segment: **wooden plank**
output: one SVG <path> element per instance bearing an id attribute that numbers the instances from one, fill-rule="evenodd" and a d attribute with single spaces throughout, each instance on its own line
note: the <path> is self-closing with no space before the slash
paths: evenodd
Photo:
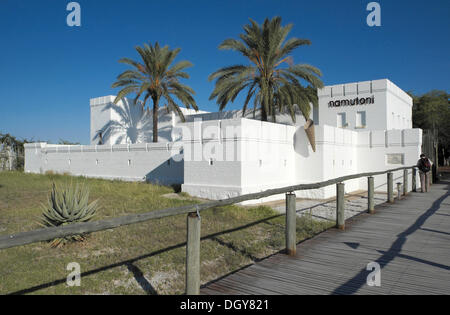
<path id="1" fill-rule="evenodd" d="M 138 214 L 129 215 L 115 218 L 83 223 L 77 223 L 64 226 L 40 229 L 28 232 L 0 236 L 0 250 L 13 247 L 20 246 L 37 242 L 51 240 L 56 238 L 100 231 L 119 227 L 123 226 L 176 215 L 185 214 L 195 211 L 202 211 L 211 208 L 230 205 L 250 200 L 255 200 L 274 195 L 303 190 L 315 189 L 324 187 L 348 180 L 363 177 L 378 175 L 386 173 L 416 167 L 414 166 L 409 166 L 383 171 L 357 174 L 345 176 L 317 183 L 307 184 L 303 184 L 268 190 L 262 192 L 243 195 L 231 198 L 203 203 L 195 205 L 190 205 L 159 210 Z"/>
<path id="2" fill-rule="evenodd" d="M 274 255 L 212 284 L 202 289 L 209 294 L 223 292 L 222 287 L 223 280 L 227 280 L 228 290 L 237 294 L 260 294 L 263 287 L 279 294 L 450 294 L 450 196 L 448 184 L 433 184 L 431 191 L 427 194 L 410 193 L 403 199 L 391 205 L 384 204 L 377 207 L 374 215 L 363 214 L 353 219 L 346 232 L 340 232 L 335 229 L 331 229 L 309 240 L 297 245 L 297 256 L 291 257 L 281 254 Z M 364 270 L 370 261 L 378 261 L 381 266 L 381 287 L 369 287 L 366 283 L 366 277 L 370 271 Z"/>
<path id="3" fill-rule="evenodd" d="M 187 217 L 187 233 L 186 256 L 186 279 L 185 283 L 186 289 L 186 295 L 198 295 L 200 288 L 200 254 L 201 232 L 201 219 L 197 213 L 190 213 Z"/>

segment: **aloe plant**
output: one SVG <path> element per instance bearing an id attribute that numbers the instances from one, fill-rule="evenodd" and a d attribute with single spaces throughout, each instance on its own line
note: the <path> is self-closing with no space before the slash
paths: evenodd
<path id="1" fill-rule="evenodd" d="M 69 186 L 59 188 L 53 183 L 52 191 L 48 199 L 48 205 L 43 205 L 43 217 L 40 223 L 42 226 L 49 227 L 56 227 L 75 223 L 86 222 L 92 219 L 96 213 L 98 206 L 98 199 L 88 204 L 89 196 L 89 191 L 87 187 L 83 185 L 67 185 Z M 52 247 L 58 247 L 63 245 L 69 241 L 81 241 L 85 240 L 85 235 L 74 235 L 61 238 L 57 238 L 51 242 Z"/>

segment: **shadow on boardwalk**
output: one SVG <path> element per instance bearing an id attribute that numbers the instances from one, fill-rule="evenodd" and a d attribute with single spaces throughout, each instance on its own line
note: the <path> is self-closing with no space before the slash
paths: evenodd
<path id="1" fill-rule="evenodd" d="M 441 205 L 446 198 L 450 196 L 449 186 L 450 188 L 450 182 L 448 180 L 440 182 L 446 186 L 447 192 L 435 201 L 433 202 L 432 206 L 425 211 L 416 221 L 403 232 L 398 235 L 396 240 L 392 244 L 388 251 L 378 251 L 383 255 L 375 261 L 380 265 L 383 270 L 394 258 L 399 256 L 403 258 L 409 259 L 423 264 L 427 264 L 445 270 L 450 270 L 449 266 L 421 259 L 406 255 L 400 254 L 404 245 L 406 242 L 408 237 L 418 230 L 422 228 L 427 219 L 436 213 L 441 207 Z M 364 268 L 362 271 L 333 291 L 333 294 L 351 294 L 356 293 L 359 288 L 366 284 L 367 272 Z M 438 231 L 432 231 L 434 232 L 443 233 L 449 235 L 450 234 Z M 421 229 L 425 231 L 430 229 Z"/>
<path id="2" fill-rule="evenodd" d="M 356 294 L 365 285 L 368 272 L 364 269 L 359 268 L 356 274 L 344 273 L 345 281 L 335 281 L 332 277 L 334 269 L 324 276 L 329 282 L 324 284 L 324 279 L 318 282 L 321 289 L 311 290 L 311 284 L 314 288 L 316 278 L 323 272 L 313 273 L 315 267 L 325 263 L 321 261 L 324 255 L 327 259 L 340 259 L 337 255 L 331 255 L 330 245 L 334 242 L 339 245 L 344 245 L 354 251 L 368 248 L 361 239 L 353 238 L 351 232 L 363 222 L 374 222 L 379 214 L 386 213 L 388 226 L 390 222 L 389 214 L 395 219 L 404 214 L 396 210 L 408 211 L 408 206 L 416 204 L 417 199 L 431 199 L 438 195 L 437 191 L 447 191 L 431 202 L 426 210 L 421 209 L 414 219 L 413 223 L 404 226 L 395 234 L 390 235 L 390 245 L 386 250 L 382 250 L 382 246 L 376 246 L 376 253 L 381 254 L 374 261 L 378 262 L 383 269 L 387 268 L 395 260 L 399 258 L 436 269 L 448 272 L 450 267 L 444 264 L 450 259 L 437 262 L 407 254 L 403 250 L 409 237 L 419 232 L 432 234 L 448 239 L 446 244 L 450 244 L 449 232 L 450 226 L 450 203 L 445 201 L 449 195 L 450 180 L 444 180 L 439 184 L 433 185 L 431 194 L 411 194 L 405 201 L 411 200 L 406 204 L 402 202 L 392 205 L 381 205 L 377 210 L 377 214 L 373 216 L 362 215 L 362 219 L 357 219 L 348 231 L 343 233 L 332 229 L 298 245 L 298 250 L 300 254 L 293 258 L 288 257 L 280 252 L 261 260 L 254 257 L 250 257 L 256 264 L 250 265 L 202 286 L 202 294 L 237 294 L 241 293 L 252 294 Z M 142 271 L 133 264 L 137 261 L 185 246 L 184 242 L 125 261 L 120 262 L 82 273 L 82 277 L 91 275 L 120 266 L 126 266 L 146 293 L 151 294 L 157 294 L 157 292 L 143 275 Z M 223 234 L 229 233 L 267 222 L 284 214 L 280 214 L 239 227 L 202 237 L 202 240 L 209 239 L 214 239 Z M 56 285 L 66 283 L 64 278 L 14 292 L 10 294 L 27 294 Z M 447 224 L 444 229 L 439 229 L 439 225 L 429 226 L 424 226 L 428 219 L 434 216 L 439 216 L 441 224 Z M 286 286 L 280 288 L 271 283 L 281 273 L 280 269 L 285 272 L 285 278 L 277 279 Z M 450 277 L 446 283 L 445 276 L 441 281 L 447 284 L 447 289 L 444 293 L 450 292 Z M 450 254 L 450 245 L 444 245 L 443 250 Z M 317 248 L 310 256 L 302 254 Z M 321 253 L 318 258 L 314 261 L 316 253 Z M 348 258 L 349 254 L 346 252 L 341 255 Z M 259 268 L 256 272 L 252 272 L 251 268 Z M 422 200 L 420 205 L 427 204 Z M 302 269 L 303 262 L 307 267 Z M 267 271 L 266 275 L 259 271 Z M 315 246 L 322 244 L 322 248 Z M 267 278 L 261 280 L 259 276 Z M 291 269 L 294 274 L 289 274 Z"/>
<path id="3" fill-rule="evenodd" d="M 349 222 L 347 230 L 343 233 L 333 228 L 297 246 L 297 255 L 293 257 L 277 254 L 263 261 L 202 287 L 202 294 L 448 294 L 450 290 L 450 266 L 447 265 L 450 260 L 450 211 L 449 195 L 450 181 L 448 177 L 438 184 L 434 184 L 429 193 L 411 193 L 405 198 L 392 204 L 385 203 L 377 206 L 375 215 L 363 214 Z M 382 287 L 371 287 L 367 285 L 367 277 L 372 272 L 365 267 L 371 262 L 377 262 L 381 268 Z"/>

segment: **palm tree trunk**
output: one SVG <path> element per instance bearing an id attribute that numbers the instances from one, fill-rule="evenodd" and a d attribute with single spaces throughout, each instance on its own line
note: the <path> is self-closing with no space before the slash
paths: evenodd
<path id="1" fill-rule="evenodd" d="M 158 142 L 158 112 L 159 104 L 158 106 L 159 99 L 158 97 L 154 97 L 153 100 L 153 142 L 156 143 Z"/>
<path id="2" fill-rule="evenodd" d="M 264 106 L 263 105 L 262 103 L 261 106 L 262 104 L 261 109 L 261 121 L 266 121 L 268 120 L 268 116 Z"/>
<path id="3" fill-rule="evenodd" d="M 272 84 L 269 83 L 269 109 L 271 110 L 272 120 L 273 123 L 276 123 L 276 107 L 274 103 L 273 90 Z"/>

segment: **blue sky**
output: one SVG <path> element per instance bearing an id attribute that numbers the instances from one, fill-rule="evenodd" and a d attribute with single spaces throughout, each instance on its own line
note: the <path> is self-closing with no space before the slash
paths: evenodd
<path id="1" fill-rule="evenodd" d="M 388 0 L 378 1 L 381 6 L 381 27 L 369 27 L 366 23 L 368 0 L 242 0 L 238 1 L 198 0 L 185 1 L 181 0 L 162 1 L 144 0 L 78 0 L 81 7 L 81 27 L 69 27 L 66 23 L 68 0 L 0 0 L 0 132 L 8 132 L 18 137 L 55 142 L 62 139 L 89 144 L 89 98 L 117 93 L 111 86 L 117 75 L 127 67 L 117 62 L 122 57 L 138 58 L 134 46 L 155 41 L 182 49 L 178 60 L 187 59 L 195 65 L 188 71 L 192 77 L 185 82 L 195 90 L 197 103 L 202 110 L 215 111 L 218 106 L 208 99 L 214 84 L 207 80 L 208 75 L 220 67 L 245 61 L 236 52 L 218 50 L 217 46 L 226 38 L 237 38 L 250 17 L 261 23 L 266 17 L 281 16 L 284 24 L 294 23 L 290 36 L 311 39 L 312 45 L 298 48 L 293 55 L 295 63 L 309 63 L 321 69 L 325 85 L 384 78 L 388 78 L 404 90 L 419 94 L 434 89 L 449 90 L 450 2 L 446 0 Z M 242 98 L 229 105 L 229 109 L 241 108 Z"/>

